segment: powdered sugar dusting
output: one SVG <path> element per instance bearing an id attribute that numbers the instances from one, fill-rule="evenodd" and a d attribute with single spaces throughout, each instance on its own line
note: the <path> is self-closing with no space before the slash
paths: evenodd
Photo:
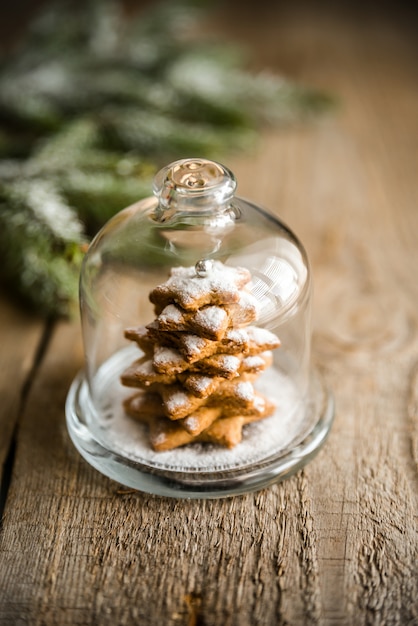
<path id="1" fill-rule="evenodd" d="M 179 389 L 174 390 L 176 391 L 171 391 L 164 394 L 164 401 L 166 406 L 169 413 L 173 413 L 179 409 L 189 405 L 189 398 L 187 394 L 183 391 Z"/>
<path id="2" fill-rule="evenodd" d="M 250 402 L 254 400 L 255 393 L 253 385 L 247 381 L 241 381 L 236 385 L 235 390 L 235 394 L 237 398 L 246 402 Z"/>
<path id="3" fill-rule="evenodd" d="M 206 347 L 212 343 L 211 340 L 203 338 L 197 335 L 193 334 L 185 333 L 181 338 L 182 347 L 184 351 L 186 356 L 191 359 L 196 359 L 200 357 L 202 352 Z"/>
<path id="4" fill-rule="evenodd" d="M 232 322 L 234 326 L 245 325 L 258 319 L 260 311 L 260 307 L 257 299 L 249 292 L 245 291 L 240 292 L 239 300 L 236 304 L 228 305 L 227 308 L 231 315 Z"/>
<path id="5" fill-rule="evenodd" d="M 196 311 L 185 311 L 174 304 L 169 304 L 163 310 L 158 317 L 158 327 L 164 330 L 170 329 L 178 331 L 184 331 L 197 329 L 201 332 L 208 332 L 216 338 L 218 333 L 225 330 L 228 324 L 229 318 L 227 311 L 221 307 L 213 305 L 204 307 Z"/>
<path id="6" fill-rule="evenodd" d="M 237 344 L 244 343 L 247 341 L 248 337 L 246 330 L 242 329 L 229 329 L 226 334 L 225 337 L 226 340 L 237 343 Z"/>
<path id="7" fill-rule="evenodd" d="M 185 420 L 186 418 L 189 430 L 189 431 L 193 432 L 195 430 L 199 427 L 199 420 L 193 414 L 186 417 Z"/>
<path id="8" fill-rule="evenodd" d="M 176 305 L 170 304 L 165 307 L 160 315 L 159 314 L 158 320 L 161 322 L 170 323 L 178 325 L 182 324 L 183 318 L 183 314 L 180 309 Z"/>
<path id="9" fill-rule="evenodd" d="M 280 343 L 276 335 L 266 329 L 260 327 L 254 326 L 249 326 L 245 329 L 250 339 L 256 343 L 257 345 L 261 345 L 271 347 L 277 346 Z"/>
<path id="10" fill-rule="evenodd" d="M 154 443 L 162 445 L 161 444 L 165 443 L 165 442 L 167 438 L 166 434 L 163 432 L 159 432 L 158 434 L 154 436 Z"/>
<path id="11" fill-rule="evenodd" d="M 261 355 L 255 355 L 251 356 L 248 356 L 243 359 L 243 369 L 246 370 L 252 370 L 262 368 L 265 364 L 265 362 Z"/>
<path id="12" fill-rule="evenodd" d="M 184 308 L 194 310 L 207 303 L 217 301 L 220 305 L 239 301 L 239 289 L 249 282 L 251 276 L 245 268 L 226 266 L 218 261 L 213 261 L 210 273 L 203 277 L 196 274 L 195 267 L 180 267 L 172 268 L 170 278 L 164 283 L 155 288 L 150 294 L 150 302 L 157 303 L 169 299 L 174 301 Z"/>
<path id="13" fill-rule="evenodd" d="M 111 362 L 104 365 L 96 376 L 95 387 L 100 398 L 99 415 L 89 426 L 96 436 L 105 446 L 130 459 L 148 466 L 173 471 L 193 472 L 206 471 L 225 471 L 248 466 L 280 452 L 304 438 L 311 429 L 316 416 L 307 410 L 307 406 L 295 387 L 291 379 L 273 367 L 262 374 L 256 384 L 256 390 L 275 403 L 276 409 L 272 416 L 245 426 L 243 441 L 232 449 L 228 449 L 208 444 L 195 444 L 164 452 L 155 452 L 150 448 L 147 427 L 124 414 L 122 400 L 132 393 L 118 382 L 119 374 L 132 359 L 132 351 L 126 351 L 127 356 L 115 365 Z M 255 406 L 258 406 L 258 396 L 255 396 Z"/>
<path id="14" fill-rule="evenodd" d="M 210 389 L 214 386 L 215 382 L 213 377 L 202 375 L 195 374 L 190 376 L 187 382 L 189 388 L 193 388 L 194 392 L 198 395 L 202 396 L 207 395 Z"/>
<path id="15" fill-rule="evenodd" d="M 256 395 L 254 399 L 254 410 L 260 414 L 264 411 L 266 405 L 266 401 L 263 395 Z"/>
<path id="16" fill-rule="evenodd" d="M 164 370 L 168 367 L 170 367 L 174 373 L 178 367 L 181 371 L 185 363 L 184 359 L 181 354 L 177 349 L 160 346 L 156 344 L 154 349 L 154 353 L 153 364 L 157 371 Z"/>
<path id="17" fill-rule="evenodd" d="M 228 319 L 228 315 L 225 310 L 218 306 L 209 306 L 196 311 L 195 321 L 203 327 L 215 332 L 223 328 L 226 323 Z"/>
<path id="18" fill-rule="evenodd" d="M 241 359 L 234 355 L 220 354 L 222 355 L 218 355 L 220 364 L 222 368 L 226 371 L 231 373 L 233 372 L 237 372 L 239 368 L 241 363 Z"/>

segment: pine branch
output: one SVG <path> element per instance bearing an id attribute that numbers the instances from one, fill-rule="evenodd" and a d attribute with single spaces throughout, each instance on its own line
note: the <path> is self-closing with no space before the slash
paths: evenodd
<path id="1" fill-rule="evenodd" d="M 0 279 L 16 294 L 23 298 L 25 302 L 44 314 L 67 314 L 77 298 L 79 273 L 82 257 L 83 237 L 81 224 L 63 200 L 56 188 L 48 181 L 35 179 L 27 182 L 4 184 L 0 187 L 0 244 L 2 251 L 2 263 L 0 269 Z"/>
<path id="2" fill-rule="evenodd" d="M 169 160 L 195 155 L 219 158 L 233 149 L 241 150 L 253 145 L 259 128 L 264 123 L 277 123 L 311 115 L 330 108 L 329 96 L 267 74 L 252 75 L 242 69 L 242 57 L 235 47 L 197 37 L 200 21 L 210 5 L 202 0 L 175 0 L 152 5 L 148 12 L 127 18 L 118 0 L 88 0 L 76 3 L 63 0 L 50 4 L 33 23 L 24 46 L 11 58 L 4 60 L 0 68 L 0 242 L 5 253 L 1 279 L 44 313 L 66 313 L 76 299 L 78 274 L 86 232 L 92 234 L 118 210 L 150 194 L 153 174 Z"/>

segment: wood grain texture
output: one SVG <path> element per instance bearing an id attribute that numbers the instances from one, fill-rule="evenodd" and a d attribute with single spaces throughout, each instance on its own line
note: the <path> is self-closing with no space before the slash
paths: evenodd
<path id="1" fill-rule="evenodd" d="M 33 318 L 19 309 L 8 301 L 2 300 L 0 306 L 1 347 L 0 356 L 0 370 L 2 374 L 0 381 L 0 437 L 0 468 L 4 464 L 12 443 L 13 435 L 24 399 L 25 392 L 30 384 L 31 374 L 36 367 L 37 357 L 42 348 L 44 332 L 44 324 L 39 320 Z"/>
<path id="2" fill-rule="evenodd" d="M 337 93 L 342 105 L 336 114 L 320 122 L 267 132 L 256 154 L 227 162 L 237 174 L 241 194 L 273 209 L 302 237 L 311 258 L 315 280 L 314 359 L 336 396 L 337 414 L 331 437 L 316 459 L 291 479 L 255 494 L 218 501 L 182 501 L 148 496 L 127 490 L 97 473 L 81 459 L 69 441 L 64 422 L 64 401 L 70 382 L 82 362 L 81 336 L 77 324 L 57 325 L 29 392 L 18 430 L 15 462 L 0 538 L 0 625 L 72 625 L 266 626 L 275 625 L 418 625 L 418 293 L 417 200 L 418 116 L 417 45 L 410 22 L 398 15 L 357 8 L 345 12 L 299 3 L 278 7 L 270 3 L 255 14 L 244 6 L 241 21 L 226 20 L 220 27 L 256 47 L 258 62 Z M 39 339 L 30 322 L 6 319 L 0 331 L 4 342 L 10 332 L 32 337 L 32 354 Z M 22 360 L 16 356 L 16 366 L 5 375 L 1 398 L 16 404 L 10 382 Z"/>

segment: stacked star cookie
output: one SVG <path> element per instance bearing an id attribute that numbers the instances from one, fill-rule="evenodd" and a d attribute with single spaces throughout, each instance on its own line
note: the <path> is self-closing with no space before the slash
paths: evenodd
<path id="1" fill-rule="evenodd" d="M 125 386 L 137 388 L 137 392 L 125 401 L 124 406 L 128 415 L 148 425 L 151 447 L 158 452 L 197 442 L 209 442 L 231 448 L 241 441 L 243 426 L 271 415 L 275 408 L 273 403 L 254 389 L 254 381 L 272 362 L 272 351 L 281 344 L 276 335 L 254 325 L 258 315 L 258 303 L 248 290 L 251 276 L 247 269 L 227 266 L 218 261 L 209 261 L 202 266 L 173 268 L 167 281 L 153 289 L 149 296 L 155 310 L 156 318 L 149 325 L 126 329 L 125 336 L 139 345 L 143 355 L 123 372 L 121 380 Z"/>

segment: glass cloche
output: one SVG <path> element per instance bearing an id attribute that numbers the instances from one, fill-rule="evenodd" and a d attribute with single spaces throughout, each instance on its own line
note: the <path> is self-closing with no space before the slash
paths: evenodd
<path id="1" fill-rule="evenodd" d="M 325 440 L 334 417 L 331 397 L 310 365 L 310 343 L 311 275 L 307 256 L 299 240 L 277 217 L 248 201 L 235 196 L 236 181 L 232 172 L 217 162 L 198 158 L 176 161 L 160 171 L 154 180 L 154 196 L 127 207 L 111 219 L 94 238 L 86 255 L 80 279 L 80 303 L 86 367 L 75 380 L 68 395 L 66 410 L 68 429 L 75 446 L 93 467 L 124 485 L 153 494 L 199 498 L 220 497 L 258 489 L 290 475 L 312 458 Z"/>

